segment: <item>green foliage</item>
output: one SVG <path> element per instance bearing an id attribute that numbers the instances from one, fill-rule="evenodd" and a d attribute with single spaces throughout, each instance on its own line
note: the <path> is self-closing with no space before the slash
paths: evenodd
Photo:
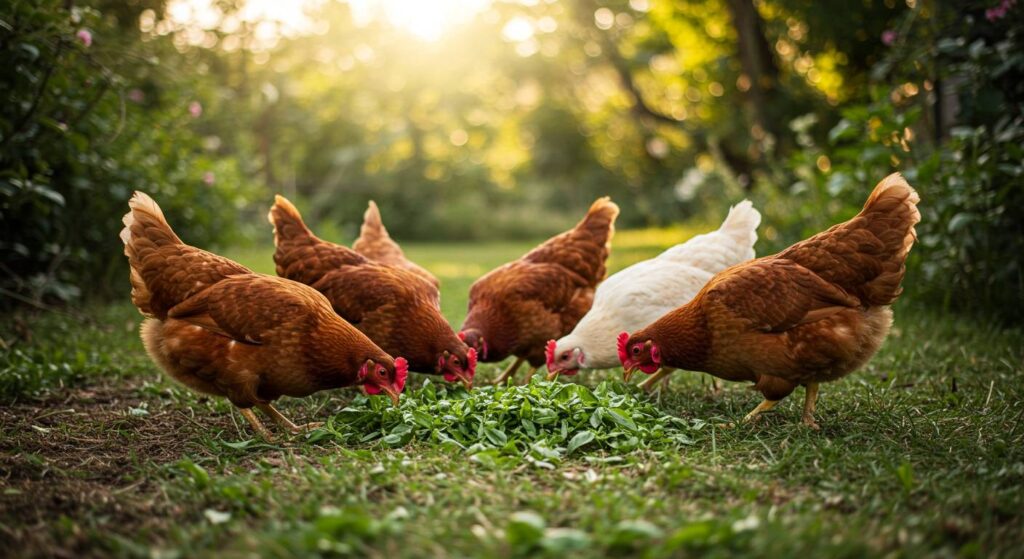
<path id="1" fill-rule="evenodd" d="M 129 42 L 99 12 L 86 8 L 63 9 L 59 0 L 16 2 L 0 13 L 0 56 L 5 62 L 0 69 L 0 202 L 0 294 L 0 305 L 7 307 L 16 299 L 31 302 L 74 299 L 86 290 L 92 293 L 123 291 L 125 265 L 116 233 L 132 190 L 146 190 L 162 202 L 169 215 L 189 222 L 187 238 L 200 244 L 230 240 L 243 179 L 232 159 L 215 159 L 202 151 L 202 137 L 193 130 L 188 83 L 166 79 L 161 72 L 173 71 L 173 64 L 159 62 L 169 46 L 160 40 L 147 47 Z"/>
<path id="2" fill-rule="evenodd" d="M 926 19 L 919 9 L 908 13 L 900 25 L 892 52 L 873 66 L 869 102 L 844 105 L 834 126 L 811 113 L 790 123 L 800 149 L 775 165 L 756 185 L 754 199 L 765 216 L 761 232 L 770 253 L 857 213 L 871 188 L 887 174 L 900 170 L 921 195 L 922 222 L 917 227 L 919 243 L 910 256 L 907 291 L 951 309 L 981 313 L 1016 322 L 1024 299 L 1024 151 L 1024 31 L 1015 17 L 1022 8 L 1012 6 L 1005 18 L 988 21 L 977 9 L 962 18 L 941 9 Z M 936 66 L 919 64 L 921 60 L 935 60 Z"/>
<path id="3" fill-rule="evenodd" d="M 55 388 L 91 382 L 99 378 L 118 378 L 125 371 L 135 371 L 148 365 L 147 357 L 138 354 L 138 311 L 126 304 L 119 306 L 88 308 L 87 314 L 67 315 L 49 312 L 41 316 L 9 315 L 0 323 L 0 405 L 36 398 Z"/>
<path id="4" fill-rule="evenodd" d="M 377 441 L 392 447 L 400 447 L 415 441 L 427 442 L 464 451 L 479 463 L 492 465 L 509 462 L 509 457 L 524 460 L 538 467 L 550 468 L 572 455 L 591 455 L 603 450 L 618 455 L 639 449 L 664 448 L 695 443 L 693 437 L 705 423 L 699 421 L 692 423 L 662 414 L 649 402 L 637 398 L 636 391 L 618 382 L 606 381 L 591 389 L 583 385 L 542 381 L 537 377 L 532 384 L 522 386 L 480 387 L 468 393 L 463 388 L 426 382 L 422 388 L 404 393 L 399 407 L 393 407 L 383 398 L 359 397 L 309 438 L 313 441 L 333 440 L 347 444 Z"/>

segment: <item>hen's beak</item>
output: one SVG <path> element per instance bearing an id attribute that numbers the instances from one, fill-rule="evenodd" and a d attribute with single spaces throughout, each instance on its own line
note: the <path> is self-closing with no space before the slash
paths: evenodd
<path id="1" fill-rule="evenodd" d="M 471 391 L 473 384 L 473 379 L 465 372 L 460 370 L 454 373 L 457 378 L 462 382 L 467 391 Z"/>
<path id="2" fill-rule="evenodd" d="M 624 382 L 628 383 L 636 370 L 636 366 L 632 365 L 624 367 L 623 380 Z"/>
<path id="3" fill-rule="evenodd" d="M 394 406 L 397 407 L 400 405 L 400 393 L 391 386 L 383 386 L 382 389 L 392 401 Z"/>
<path id="4" fill-rule="evenodd" d="M 551 370 L 550 369 L 547 375 L 547 380 L 549 381 L 553 381 L 557 379 L 561 373 L 561 369 L 557 369 Z"/>

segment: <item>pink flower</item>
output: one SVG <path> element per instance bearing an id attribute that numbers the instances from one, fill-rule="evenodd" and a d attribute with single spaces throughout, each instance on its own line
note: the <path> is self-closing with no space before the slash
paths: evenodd
<path id="1" fill-rule="evenodd" d="M 93 40 L 91 32 L 84 28 L 77 31 L 76 38 L 87 48 L 91 46 Z"/>
<path id="2" fill-rule="evenodd" d="M 884 45 L 888 46 L 892 46 L 896 41 L 897 37 L 897 33 L 893 30 L 885 30 L 881 35 L 881 41 Z"/>
<path id="3" fill-rule="evenodd" d="M 992 8 L 986 9 L 985 13 L 986 19 L 991 22 L 994 22 L 1005 17 L 1010 8 L 1016 3 L 1016 0 L 1002 0 L 998 6 Z"/>
<path id="4" fill-rule="evenodd" d="M 197 101 L 192 101 L 188 107 L 188 111 L 192 118 L 197 118 L 201 116 L 203 111 L 202 105 Z"/>
<path id="5" fill-rule="evenodd" d="M 208 186 L 212 186 L 215 181 L 215 176 L 213 172 L 208 171 L 204 173 L 202 180 Z"/>
<path id="6" fill-rule="evenodd" d="M 137 88 L 133 88 L 128 92 L 127 96 L 130 101 L 137 103 L 141 103 L 145 100 L 145 95 L 143 91 Z"/>

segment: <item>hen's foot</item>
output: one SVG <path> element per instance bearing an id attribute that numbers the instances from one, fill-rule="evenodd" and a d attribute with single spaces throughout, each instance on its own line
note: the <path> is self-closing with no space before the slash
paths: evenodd
<path id="1" fill-rule="evenodd" d="M 771 401 L 773 400 L 763 400 L 761 403 L 745 416 L 743 421 L 748 423 L 756 421 L 759 417 L 761 413 L 771 410 L 780 400 Z"/>
<path id="2" fill-rule="evenodd" d="M 239 408 L 240 413 L 249 423 L 252 427 L 266 442 L 271 443 L 275 442 L 275 438 L 256 416 L 251 408 Z"/>
<path id="3" fill-rule="evenodd" d="M 516 358 L 516 360 L 504 371 L 495 379 L 494 384 L 497 385 L 502 385 L 512 376 L 513 376 L 518 369 L 522 364 L 524 360 L 521 358 Z"/>
<path id="4" fill-rule="evenodd" d="M 274 420 L 279 426 L 293 434 L 300 434 L 320 427 L 324 424 L 321 422 L 312 422 L 301 425 L 296 425 L 284 416 L 270 404 L 257 404 L 258 408 Z"/>
<path id="5" fill-rule="evenodd" d="M 295 434 L 305 433 L 319 428 L 324 426 L 324 422 L 308 422 L 308 423 L 296 426 L 298 430 L 292 431 Z"/>

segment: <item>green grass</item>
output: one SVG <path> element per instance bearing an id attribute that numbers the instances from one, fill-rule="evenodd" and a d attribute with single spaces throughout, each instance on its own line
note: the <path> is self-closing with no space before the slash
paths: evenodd
<path id="1" fill-rule="evenodd" d="M 681 419 L 692 444 L 648 445 L 626 452 L 604 446 L 561 455 L 558 460 L 500 459 L 514 453 L 475 453 L 422 436 L 359 444 L 342 437 L 291 438 L 273 446 L 252 440 L 252 432 L 227 403 L 195 395 L 166 379 L 145 357 L 136 333 L 140 315 L 126 303 L 83 309 L 70 316 L 49 314 L 3 317 L 0 328 L 0 556 L 293 556 L 298 554 L 378 557 L 661 556 L 1020 556 L 1024 538 L 1024 349 L 1021 332 L 918 307 L 908 296 L 896 308 L 896 328 L 882 350 L 862 371 L 823 387 L 817 417 L 823 429 L 816 433 L 799 425 L 800 393 L 785 401 L 758 423 L 729 429 L 717 426 L 739 418 L 759 401 L 758 395 L 739 383 L 712 397 L 704 375 L 677 373 L 661 396 L 635 405 Z M 467 287 L 481 273 L 522 253 L 529 244 L 409 245 L 406 253 L 442 277 L 444 314 L 456 325 L 464 317 Z M 281 402 L 283 411 L 295 420 L 326 420 L 349 404 L 367 407 L 352 389 Z M 618 235 L 612 269 L 646 257 L 684 235 L 683 231 Z M 271 271 L 269 248 L 231 255 L 259 271 Z M 591 388 L 620 377 L 617 372 L 596 372 L 573 379 Z M 495 376 L 500 365 L 482 365 L 478 383 Z M 430 413 L 437 404 L 419 394 L 415 408 Z M 381 410 L 380 422 L 390 430 L 400 421 Z M 409 390 L 421 388 L 424 378 L 414 375 Z M 502 402 L 492 391 L 479 402 Z M 506 436 L 522 437 L 506 425 Z"/>

